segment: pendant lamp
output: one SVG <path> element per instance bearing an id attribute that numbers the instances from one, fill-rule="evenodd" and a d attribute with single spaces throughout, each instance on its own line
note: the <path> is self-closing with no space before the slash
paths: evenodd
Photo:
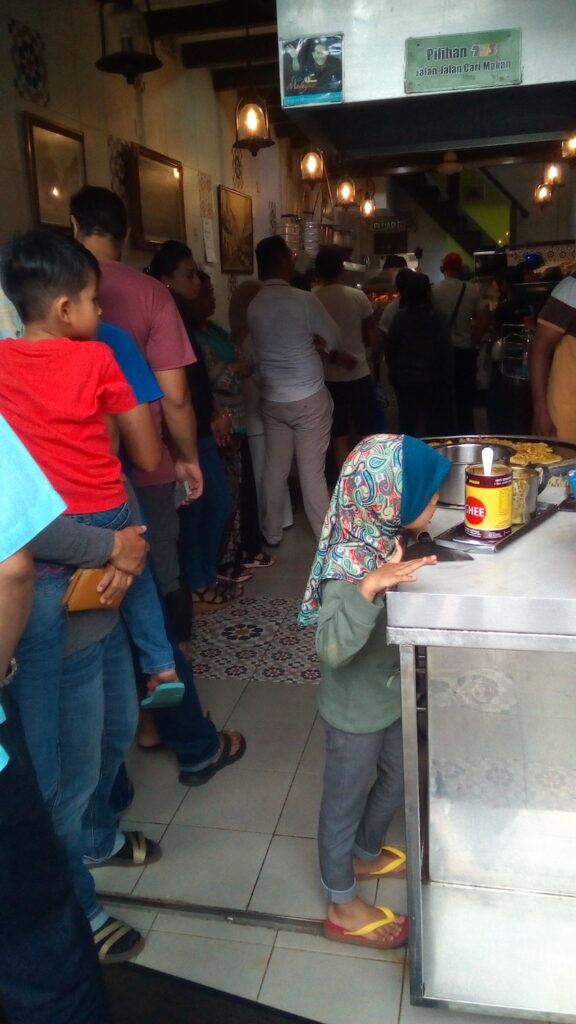
<path id="1" fill-rule="evenodd" d="M 356 189 L 355 184 L 351 178 L 344 177 L 337 183 L 336 197 L 336 201 L 335 205 L 342 207 L 346 209 L 351 206 L 356 204 L 355 193 L 356 195 Z"/>
<path id="2" fill-rule="evenodd" d="M 552 200 L 552 189 L 549 184 L 542 182 L 536 186 L 534 193 L 534 202 L 541 207 L 541 208 Z"/>
<path id="3" fill-rule="evenodd" d="M 243 149 L 248 149 L 255 158 L 260 149 L 275 145 L 274 141 L 270 138 L 268 114 L 265 100 L 256 93 L 252 83 L 250 89 L 238 100 L 235 120 L 236 140 L 232 148 Z M 248 1 L 244 0 L 244 13 L 249 76 L 252 80 L 252 57 L 250 43 Z"/>
<path id="4" fill-rule="evenodd" d="M 136 78 L 141 74 L 162 68 L 162 63 L 156 54 L 154 43 L 148 27 L 147 17 L 150 13 L 150 0 L 99 0 L 100 27 L 102 55 L 95 65 L 99 70 L 124 76 L 129 84 L 134 84 Z"/>
<path id="5" fill-rule="evenodd" d="M 319 182 L 323 180 L 324 174 L 324 162 L 322 152 L 313 150 L 308 152 L 302 157 L 301 164 L 301 179 L 307 181 Z"/>

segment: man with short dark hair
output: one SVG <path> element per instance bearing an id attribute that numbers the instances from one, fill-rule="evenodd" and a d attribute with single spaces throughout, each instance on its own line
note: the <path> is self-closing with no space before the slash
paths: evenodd
<path id="1" fill-rule="evenodd" d="M 95 186 L 85 186 L 72 196 L 70 206 L 71 219 L 75 236 L 98 259 L 102 275 L 98 295 L 104 320 L 127 331 L 133 336 L 154 372 L 164 397 L 151 405 L 159 427 L 165 426 L 176 454 L 175 462 L 165 444 L 160 467 L 152 473 L 134 471 L 134 479 L 148 524 L 152 563 L 180 642 L 189 639 L 191 612 L 189 596 L 181 583 L 178 554 L 179 523 L 173 499 L 174 479 L 190 483 L 192 497 L 199 497 L 202 491 L 202 476 L 199 466 L 196 439 L 196 420 L 186 378 L 186 365 L 196 362 L 181 317 L 167 288 L 155 279 L 120 262 L 128 227 L 126 208 L 121 198 L 109 189 Z"/>
<path id="2" fill-rule="evenodd" d="M 440 268 L 445 278 L 432 286 L 432 301 L 434 306 L 445 315 L 449 322 L 452 337 L 455 397 L 456 429 L 460 435 L 474 434 L 474 410 L 476 395 L 476 379 L 477 347 L 488 321 L 486 310 L 477 286 L 463 280 L 464 266 L 462 258 L 458 252 L 450 252 L 445 255 Z"/>
<path id="3" fill-rule="evenodd" d="M 281 541 L 285 486 L 295 451 L 305 511 L 315 536 L 319 537 L 329 501 L 325 472 L 325 455 L 329 443 L 333 403 L 324 383 L 321 351 L 330 359 L 330 352 L 340 347 L 340 331 L 316 296 L 290 285 L 294 272 L 293 256 L 284 239 L 276 235 L 261 240 L 256 247 L 258 270 L 263 286 L 248 307 L 247 319 L 260 369 L 262 393 L 262 411 L 266 448 L 263 482 L 263 534 L 268 545 L 277 546 Z"/>
<path id="4" fill-rule="evenodd" d="M 377 349 L 380 337 L 371 303 L 363 291 L 345 284 L 345 272 L 342 250 L 337 246 L 323 246 L 316 256 L 316 274 L 321 286 L 314 293 L 341 329 L 342 345 L 330 354 L 324 366 L 326 384 L 334 402 L 332 431 L 334 459 L 338 473 L 356 440 L 376 432 L 379 426 L 374 386 L 370 374 L 367 351 Z M 355 441 L 351 437 L 351 428 L 355 435 Z"/>

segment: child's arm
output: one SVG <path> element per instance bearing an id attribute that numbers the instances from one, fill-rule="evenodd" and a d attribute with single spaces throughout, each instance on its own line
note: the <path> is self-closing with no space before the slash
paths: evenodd
<path id="1" fill-rule="evenodd" d="M 152 472 L 158 467 L 162 454 L 162 443 L 157 428 L 153 419 L 149 404 L 143 402 L 127 412 L 119 413 L 113 418 L 116 422 L 120 437 L 130 461 L 135 467 L 147 472 Z"/>
<path id="2" fill-rule="evenodd" d="M 366 644 L 373 630 L 381 610 L 381 605 L 374 605 L 373 601 L 377 594 L 396 584 L 415 580 L 414 572 L 424 565 L 436 563 L 436 556 L 430 556 L 401 563 L 402 550 L 398 544 L 391 560 L 380 568 L 368 573 L 359 584 L 328 580 L 324 585 L 320 614 L 316 637 L 316 649 L 320 658 L 333 668 L 344 665 L 351 661 Z"/>

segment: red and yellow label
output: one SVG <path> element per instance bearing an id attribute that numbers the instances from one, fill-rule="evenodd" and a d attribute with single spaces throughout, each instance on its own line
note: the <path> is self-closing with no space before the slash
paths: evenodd
<path id="1" fill-rule="evenodd" d="M 465 504 L 465 533 L 478 539 L 496 540 L 506 536 L 511 532 L 512 518 L 512 475 L 508 467 L 495 466 L 492 476 L 484 476 L 475 465 L 466 469 Z"/>

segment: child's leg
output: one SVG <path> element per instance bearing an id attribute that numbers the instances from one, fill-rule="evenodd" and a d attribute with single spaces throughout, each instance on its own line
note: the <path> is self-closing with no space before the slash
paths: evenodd
<path id="1" fill-rule="evenodd" d="M 408 931 L 407 919 L 387 909 L 369 905 L 356 895 L 354 855 L 356 837 L 364 817 L 368 793 L 381 752 L 385 730 L 369 734 L 351 734 L 336 729 L 326 724 L 326 764 L 319 825 L 319 852 L 322 880 L 328 903 L 324 932 L 327 938 L 382 948 L 391 948 L 405 943 Z"/>
<path id="2" fill-rule="evenodd" d="M 121 614 L 137 652 L 139 665 L 142 672 L 149 675 L 173 672 L 175 667 L 174 653 L 166 633 L 164 617 L 156 584 L 151 569 L 147 563 L 141 575 L 136 576 L 120 607 Z"/>
<path id="3" fill-rule="evenodd" d="M 367 797 L 381 750 L 382 742 L 382 731 L 366 734 L 353 734 L 336 729 L 324 722 L 326 733 L 326 759 L 318 835 L 321 876 L 327 898 L 333 903 L 344 903 L 354 898 L 356 894 L 353 859 L 357 835 L 365 810 Z"/>
<path id="4" fill-rule="evenodd" d="M 377 777 L 370 790 L 359 826 L 353 851 L 355 856 L 366 863 L 390 859 L 388 854 L 382 854 L 382 846 L 389 826 L 394 815 L 404 802 L 404 792 L 402 746 L 402 723 L 399 719 L 378 734 L 381 738 L 379 751 L 377 753 Z"/>

